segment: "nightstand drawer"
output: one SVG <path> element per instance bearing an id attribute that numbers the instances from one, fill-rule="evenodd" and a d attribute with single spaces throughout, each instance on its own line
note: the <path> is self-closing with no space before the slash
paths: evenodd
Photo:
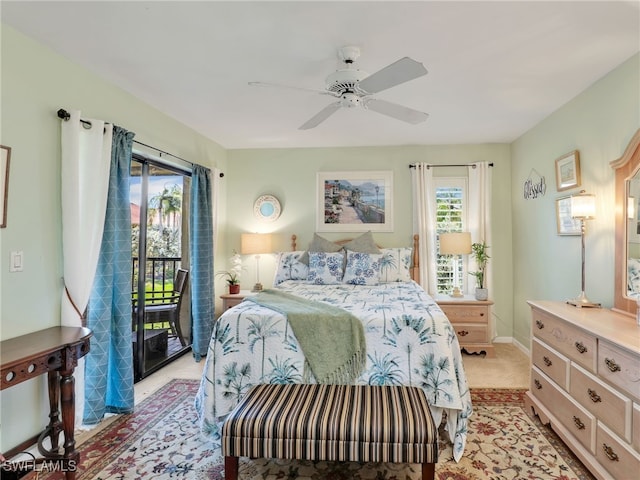
<path id="1" fill-rule="evenodd" d="M 239 304 L 248 296 L 254 294 L 253 292 L 248 290 L 244 290 L 237 294 L 229 294 L 229 293 L 221 295 L 220 297 L 223 301 L 223 312 Z"/>
<path id="2" fill-rule="evenodd" d="M 455 331 L 459 342 L 463 347 L 465 344 L 484 343 L 488 342 L 488 330 L 486 325 L 462 324 L 453 324 L 454 331 Z"/>
<path id="3" fill-rule="evenodd" d="M 478 323 L 487 324 L 489 315 L 489 307 L 485 305 L 442 305 L 441 303 L 440 307 L 449 319 L 451 323 Z"/>

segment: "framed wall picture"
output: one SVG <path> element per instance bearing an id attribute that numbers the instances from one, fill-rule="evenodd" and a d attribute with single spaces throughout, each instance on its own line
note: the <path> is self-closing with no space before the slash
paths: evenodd
<path id="1" fill-rule="evenodd" d="M 581 235 L 581 223 L 579 219 L 575 219 L 571 217 L 571 196 L 566 196 L 556 199 L 556 208 L 557 230 L 558 235 Z"/>
<path id="2" fill-rule="evenodd" d="M 579 152 L 576 150 L 560 157 L 555 162 L 557 189 L 557 191 L 562 191 L 580 186 L 581 182 L 580 173 Z"/>
<path id="3" fill-rule="evenodd" d="M 7 224 L 7 205 L 8 195 L 9 173 L 9 168 L 11 152 L 11 148 L 6 146 L 0 145 L 0 228 L 5 228 Z"/>
<path id="4" fill-rule="evenodd" d="M 353 232 L 370 231 L 388 232 L 393 231 L 393 171 L 363 171 L 361 172 L 318 172 L 317 177 L 317 197 L 316 230 L 322 232 Z"/>

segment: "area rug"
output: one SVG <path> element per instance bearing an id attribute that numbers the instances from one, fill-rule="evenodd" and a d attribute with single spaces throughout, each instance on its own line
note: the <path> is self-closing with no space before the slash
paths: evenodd
<path id="1" fill-rule="evenodd" d="M 137 406 L 134 414 L 121 416 L 103 430 L 80 445 L 81 459 L 76 480 L 108 480 L 167 479 L 222 480 L 224 476 L 223 464 L 212 460 L 213 450 L 199 437 L 193 403 L 198 383 L 194 380 L 172 380 Z M 594 478 L 571 453 L 552 430 L 526 414 L 523 400 L 524 390 L 472 389 L 474 413 L 470 420 L 467 444 L 463 458 L 457 463 L 453 461 L 450 447 L 441 442 L 436 474 L 437 480 L 530 479 L 590 480 Z M 323 462 L 271 461 L 240 459 L 240 479 L 247 480 L 302 479 L 361 480 L 411 480 L 421 478 L 419 465 L 403 464 L 368 464 Z M 55 479 L 54 474 L 39 478 Z"/>

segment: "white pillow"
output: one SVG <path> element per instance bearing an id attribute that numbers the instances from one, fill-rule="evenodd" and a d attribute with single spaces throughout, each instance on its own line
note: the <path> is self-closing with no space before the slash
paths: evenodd
<path id="1" fill-rule="evenodd" d="M 379 283 L 380 271 L 380 261 L 383 254 L 372 254 L 347 250 L 347 257 L 346 266 L 343 279 L 343 283 L 357 285 L 376 285 Z"/>
<path id="2" fill-rule="evenodd" d="M 411 278 L 410 269 L 412 257 L 412 248 L 398 247 L 400 248 L 386 248 L 382 249 L 382 258 L 380 261 L 380 283 L 401 282 L 410 282 Z"/>
<path id="3" fill-rule="evenodd" d="M 276 260 L 276 269 L 273 284 L 275 286 L 287 280 L 298 280 L 302 281 L 307 280 L 308 272 L 308 266 L 298 261 L 304 252 L 305 251 L 294 251 L 292 252 L 278 252 Z"/>
<path id="4" fill-rule="evenodd" d="M 343 252 L 317 252 L 309 251 L 309 270 L 307 280 L 311 283 L 321 285 L 340 284 L 343 276 L 343 266 L 344 256 Z"/>

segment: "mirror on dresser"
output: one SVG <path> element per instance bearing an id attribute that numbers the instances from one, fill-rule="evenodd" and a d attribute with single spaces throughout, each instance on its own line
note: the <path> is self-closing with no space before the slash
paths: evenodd
<path id="1" fill-rule="evenodd" d="M 614 310 L 635 315 L 637 308 L 636 297 L 640 299 L 640 128 L 631 139 L 622 157 L 611 162 L 611 166 L 615 169 L 615 200 L 616 204 L 615 213 L 615 277 Z"/>

